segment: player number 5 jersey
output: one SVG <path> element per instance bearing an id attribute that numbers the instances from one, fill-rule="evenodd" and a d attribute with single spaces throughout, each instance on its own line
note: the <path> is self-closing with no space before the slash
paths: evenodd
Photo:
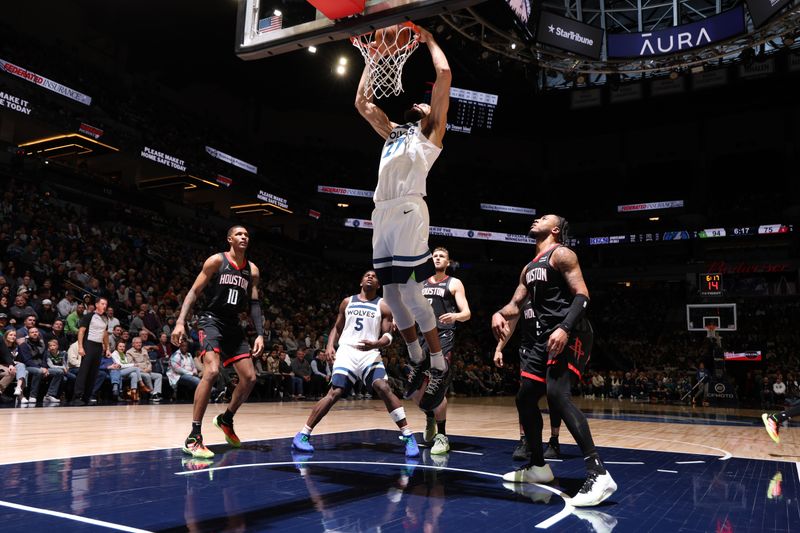
<path id="1" fill-rule="evenodd" d="M 381 335 L 381 324 L 382 318 L 380 308 L 381 297 L 370 301 L 361 301 L 358 295 L 350 296 L 350 301 L 347 306 L 345 312 L 345 322 L 343 330 L 339 340 L 340 345 L 356 346 L 365 340 L 369 340 L 373 341 L 378 340 Z"/>
<path id="2" fill-rule="evenodd" d="M 441 152 L 442 148 L 438 147 L 425 137 L 421 130 L 420 122 L 399 125 L 390 132 L 383 147 L 379 169 L 378 183 L 373 198 L 375 202 L 385 201 L 407 196 L 426 196 L 426 181 L 429 171 Z"/>

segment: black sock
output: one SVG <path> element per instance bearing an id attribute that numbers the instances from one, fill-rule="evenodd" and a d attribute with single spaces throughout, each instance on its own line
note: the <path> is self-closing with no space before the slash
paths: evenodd
<path id="1" fill-rule="evenodd" d="M 221 419 L 225 424 L 229 425 L 233 425 L 233 420 L 234 414 L 228 409 L 227 408 L 225 412 L 222 416 Z"/>
<path id="2" fill-rule="evenodd" d="M 446 420 L 442 420 L 440 421 L 436 421 L 437 427 L 437 431 L 439 434 L 446 435 Z"/>
<path id="3" fill-rule="evenodd" d="M 550 444 L 559 445 L 559 443 L 558 436 L 555 436 L 551 435 L 549 442 Z"/>
<path id="4" fill-rule="evenodd" d="M 193 421 L 192 424 L 192 429 L 190 435 L 190 437 L 199 436 L 201 435 L 201 427 L 202 423 Z"/>
<path id="5" fill-rule="evenodd" d="M 790 418 L 785 410 L 774 415 L 777 420 L 779 424 L 781 424 L 785 422 Z"/>
<path id="6" fill-rule="evenodd" d="M 585 458 L 585 463 L 587 470 L 596 472 L 599 474 L 606 474 L 606 470 L 599 457 L 598 453 L 594 453 Z"/>

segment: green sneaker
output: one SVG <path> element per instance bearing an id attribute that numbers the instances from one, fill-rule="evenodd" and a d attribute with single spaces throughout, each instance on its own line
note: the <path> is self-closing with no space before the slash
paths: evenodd
<path id="1" fill-rule="evenodd" d="M 204 446 L 201 434 L 196 436 L 188 436 L 182 449 L 183 452 L 188 454 L 195 458 L 206 459 L 214 458 L 215 453 Z"/>
<path id="2" fill-rule="evenodd" d="M 446 454 L 450 451 L 449 440 L 447 436 L 443 434 L 436 434 L 434 438 L 434 444 L 431 450 L 431 455 L 441 455 Z"/>

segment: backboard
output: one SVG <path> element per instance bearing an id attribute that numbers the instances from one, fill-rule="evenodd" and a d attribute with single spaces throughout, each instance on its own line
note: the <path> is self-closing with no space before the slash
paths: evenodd
<path id="1" fill-rule="evenodd" d="M 715 325 L 718 332 L 731 331 L 737 331 L 737 319 L 736 304 L 730 303 L 721 303 L 717 304 L 687 304 L 686 308 L 687 326 L 688 331 L 706 332 L 709 325 Z"/>
<path id="2" fill-rule="evenodd" d="M 367 0 L 363 13 L 335 21 L 328 19 L 306 0 L 238 0 L 236 55 L 243 59 L 252 60 L 289 52 L 348 38 L 370 31 L 407 21 L 418 21 L 441 14 L 456 11 L 465 7 L 481 3 L 486 0 Z"/>

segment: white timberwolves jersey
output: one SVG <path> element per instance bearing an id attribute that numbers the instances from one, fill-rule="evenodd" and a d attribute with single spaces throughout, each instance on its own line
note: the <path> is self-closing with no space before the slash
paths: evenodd
<path id="1" fill-rule="evenodd" d="M 366 302 L 359 300 L 358 294 L 350 297 L 350 300 L 345 311 L 345 324 L 341 335 L 339 339 L 339 345 L 357 346 L 364 340 L 369 340 L 374 341 L 379 339 L 381 335 L 381 324 L 382 318 L 380 308 L 381 297 L 377 297 L 373 300 Z"/>
<path id="2" fill-rule="evenodd" d="M 383 148 L 379 169 L 378 183 L 373 198 L 375 202 L 385 201 L 408 196 L 426 196 L 426 178 L 433 164 L 443 149 L 434 144 L 422 134 L 420 122 L 399 125 L 394 128 L 387 138 Z"/>

